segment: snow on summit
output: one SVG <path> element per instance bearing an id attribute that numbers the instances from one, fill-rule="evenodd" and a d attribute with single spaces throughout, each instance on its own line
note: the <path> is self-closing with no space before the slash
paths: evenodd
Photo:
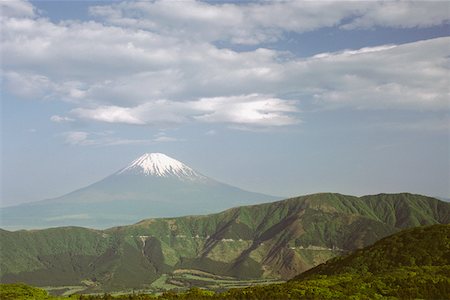
<path id="1" fill-rule="evenodd" d="M 139 173 L 145 176 L 172 177 L 176 177 L 182 179 L 197 179 L 205 177 L 196 172 L 191 168 L 181 162 L 166 155 L 161 153 L 145 153 L 145 154 L 136 159 L 130 163 L 131 164 L 118 172 L 118 174 L 127 173 Z"/>

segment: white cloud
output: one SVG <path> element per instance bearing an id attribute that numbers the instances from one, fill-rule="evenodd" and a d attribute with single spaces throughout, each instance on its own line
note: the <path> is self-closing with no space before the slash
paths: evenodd
<path id="1" fill-rule="evenodd" d="M 184 140 L 186 139 L 169 136 L 167 134 L 165 131 L 160 131 L 154 135 L 152 141 L 155 143 L 160 143 L 173 142 L 177 142 L 186 141 Z"/>
<path id="2" fill-rule="evenodd" d="M 310 69 L 311 80 L 320 80 L 313 98 L 327 107 L 344 106 L 349 106 L 361 109 L 382 108 L 399 108 L 417 110 L 427 109 L 432 110 L 449 109 L 449 95 L 450 91 L 448 83 L 449 66 L 448 49 L 450 38 L 439 38 L 430 40 L 395 46 L 377 47 L 375 51 L 366 48 L 362 51 L 347 51 L 322 55 L 316 55 L 316 59 L 312 59 L 304 63 L 304 67 Z"/>
<path id="3" fill-rule="evenodd" d="M 158 136 L 160 137 L 156 137 L 152 140 L 155 142 L 170 142 L 181 141 L 178 139 L 173 137 L 163 136 Z"/>
<path id="4" fill-rule="evenodd" d="M 97 132 L 75 131 L 70 131 L 62 134 L 61 136 L 63 137 L 66 144 L 74 146 L 109 146 L 132 145 L 146 145 L 158 143 L 173 142 L 179 141 L 183 141 L 183 139 L 168 136 L 164 134 L 155 135 L 153 138 L 145 139 L 132 139 L 122 138 L 114 136 L 114 132 Z"/>
<path id="5" fill-rule="evenodd" d="M 124 139 L 111 136 L 112 133 L 106 132 L 96 132 L 74 131 L 70 131 L 62 134 L 66 144 L 80 146 L 113 146 L 118 145 L 141 144 L 147 144 L 151 142 L 150 140 L 134 139 Z"/>
<path id="6" fill-rule="evenodd" d="M 4 1 L 0 1 L 0 17 L 34 17 L 36 12 L 36 11 L 32 4 L 27 1 L 21 0 L 2 0 Z"/>
<path id="7" fill-rule="evenodd" d="M 107 106 L 91 109 L 79 108 L 72 111 L 73 114 L 81 118 L 113 123 L 141 124 L 170 123 L 179 123 L 191 121 L 197 121 L 211 123 L 230 123 L 260 126 L 281 126 L 294 124 L 298 122 L 296 118 L 290 114 L 298 111 L 295 105 L 295 101 L 288 101 L 264 95 L 254 94 L 237 96 L 208 98 L 204 98 L 194 101 L 179 102 L 163 100 L 159 100 L 142 104 L 136 107 L 128 108 L 113 106 Z"/>
<path id="8" fill-rule="evenodd" d="M 91 101 L 96 103 L 137 104 L 149 99 L 172 99 L 208 97 L 227 94 L 242 94 L 254 92 L 251 85 L 281 81 L 277 61 L 279 53 L 264 49 L 248 52 L 240 53 L 227 49 L 219 49 L 210 44 L 177 39 L 149 32 L 102 25 L 94 22 L 84 23 L 66 23 L 54 24 L 44 19 L 33 20 L 27 19 L 8 19 L 3 22 L 4 33 L 2 46 L 4 58 L 3 67 L 7 73 L 10 90 L 21 96 L 28 97 L 43 97 L 74 102 L 86 102 Z"/>
<path id="9" fill-rule="evenodd" d="M 450 16 L 450 3 L 447 1 L 383 1 L 371 6 L 371 8 L 366 10 L 365 13 L 357 17 L 349 23 L 341 26 L 346 29 L 365 28 L 371 28 L 376 26 L 385 27 L 403 28 L 428 27 L 448 23 Z"/>
<path id="10" fill-rule="evenodd" d="M 140 125 L 145 124 L 145 122 L 139 119 L 136 115 L 135 109 L 115 106 L 102 106 L 94 109 L 90 109 L 80 108 L 73 110 L 74 114 L 82 118 L 111 123 L 139 124 Z"/>
<path id="11" fill-rule="evenodd" d="M 375 52 L 388 50 L 397 47 L 397 45 L 381 45 L 383 46 L 371 47 L 365 47 L 360 49 L 354 50 L 349 49 L 333 53 L 331 53 L 327 52 L 314 55 L 313 58 L 317 58 L 320 59 L 325 58 L 336 57 L 341 56 L 341 57 L 345 56 L 349 56 L 357 54 L 361 54 Z"/>
<path id="12" fill-rule="evenodd" d="M 217 131 L 212 129 L 207 131 L 206 130 L 205 135 L 212 136 L 216 135 L 217 133 Z"/>
<path id="13" fill-rule="evenodd" d="M 88 135 L 89 137 L 89 133 L 81 131 L 70 131 L 72 132 L 67 132 L 63 134 L 66 143 L 72 145 L 92 145 L 92 140 L 89 140 Z"/>
<path id="14" fill-rule="evenodd" d="M 52 122 L 61 123 L 67 122 L 71 122 L 76 121 L 72 118 L 71 118 L 64 116 L 54 115 L 50 117 L 50 119 Z"/>
<path id="15" fill-rule="evenodd" d="M 154 101 L 150 101 L 140 105 L 132 107 L 106 106 L 102 106 L 94 108 L 78 108 L 73 110 L 72 113 L 76 116 L 80 118 L 112 123 L 139 124 L 137 125 L 164 123 L 180 123 L 186 121 L 187 116 L 194 111 L 189 107 L 189 103 L 163 100 L 156 100 Z"/>
<path id="16" fill-rule="evenodd" d="M 215 123 L 221 122 L 247 125 L 264 126 L 281 126 L 290 125 L 298 123 L 297 119 L 288 113 L 293 113 L 298 112 L 295 101 L 289 101 L 263 95 L 252 94 L 233 97 L 226 97 L 204 98 L 192 103 L 192 106 L 199 111 L 203 111 L 206 113 L 194 116 L 194 119 L 204 122 Z"/>
<path id="17" fill-rule="evenodd" d="M 182 1 L 122 2 L 109 5 L 98 5 L 90 8 L 90 14 L 114 25 L 136 28 L 159 32 L 172 36 L 182 36 L 189 34 L 190 38 L 197 40 L 208 41 L 228 40 L 233 43 L 242 44 L 255 44 L 277 40 L 286 32 L 305 32 L 325 27 L 340 26 L 345 29 L 366 28 L 377 26 L 406 28 L 417 27 L 425 27 L 447 23 L 449 19 L 449 3 L 444 1 L 429 2 L 425 1 L 359 1 L 270 1 L 232 4 L 228 3 L 210 3 L 188 0 Z"/>
<path id="18" fill-rule="evenodd" d="M 50 97 L 49 95 L 53 94 L 54 90 L 54 84 L 49 78 L 44 75 L 36 74 L 31 74 L 28 72 L 4 71 L 2 75 L 5 80 L 5 84 L 9 91 L 16 95 L 20 97 L 35 99 L 45 99 Z"/>
<path id="19" fill-rule="evenodd" d="M 384 45 L 321 54 L 301 59 L 284 52 L 260 48 L 252 51 L 240 52 L 217 47 L 211 42 L 222 38 L 256 43 L 279 36 L 282 32 L 311 30 L 322 27 L 356 23 L 361 17 L 371 18 L 374 27 L 384 14 L 387 19 L 389 4 L 374 2 L 283 2 L 239 4 L 212 4 L 197 2 L 156 1 L 152 2 L 126 2 L 92 8 L 92 13 L 108 23 L 68 21 L 57 23 L 39 17 L 2 17 L 2 76 L 9 92 L 27 98 L 70 102 L 75 108 L 71 111 L 74 117 L 110 123 L 122 123 L 138 125 L 195 122 L 228 124 L 234 128 L 241 126 L 283 126 L 299 123 L 297 106 L 307 102 L 326 108 L 345 106 L 361 109 L 379 109 L 392 108 L 422 110 L 435 110 L 448 109 L 449 38 L 440 38 L 401 45 Z M 428 24 L 440 24 L 447 21 L 437 12 L 442 4 L 433 4 L 415 24 L 413 20 L 387 25 L 396 27 L 427 26 L 426 18 L 435 18 Z M 406 11 L 416 11 L 416 4 L 399 4 Z M 376 15 L 368 14 L 374 7 L 380 8 Z M 285 95 L 298 95 L 295 102 Z"/>

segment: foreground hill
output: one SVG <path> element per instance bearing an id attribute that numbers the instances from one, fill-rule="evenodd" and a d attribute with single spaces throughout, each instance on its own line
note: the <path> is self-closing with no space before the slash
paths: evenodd
<path id="1" fill-rule="evenodd" d="M 411 299 L 415 298 L 426 299 L 447 299 L 450 294 L 450 225 L 433 225 L 405 230 L 381 240 L 373 245 L 343 257 L 333 259 L 328 262 L 300 275 L 287 283 L 253 287 L 242 289 L 234 289 L 221 293 L 216 293 L 195 288 L 183 293 L 165 293 L 159 297 L 148 295 L 126 295 L 113 297 L 116 299 L 268 299 L 378 299 L 386 297 L 390 299 Z M 2 285 L 0 292 L 1 299 L 29 299 L 31 295 L 36 299 L 46 299 L 45 291 L 21 285 Z M 83 296 L 85 300 L 104 299 L 113 299 L 109 296 Z"/>
<path id="2" fill-rule="evenodd" d="M 450 293 L 450 225 L 432 225 L 434 226 L 420 227 L 406 230 L 383 239 L 373 245 L 346 256 L 333 259 L 306 272 L 283 284 L 263 286 L 231 290 L 213 298 L 219 299 L 309 299 L 313 298 L 322 299 L 347 299 L 351 297 L 358 299 L 379 299 L 384 297 L 406 299 L 449 299 Z M 195 299 L 195 297 L 186 297 L 186 299 Z"/>
<path id="3" fill-rule="evenodd" d="M 450 266 L 450 225 L 432 225 L 434 226 L 420 227 L 404 230 L 397 234 L 385 238 L 377 242 L 373 245 L 356 251 L 350 255 L 332 259 L 316 267 L 297 276 L 292 280 L 298 280 L 310 278 L 316 275 L 336 275 L 344 273 L 361 274 L 368 274 L 366 273 L 378 274 L 402 267 L 431 266 Z"/>
<path id="4" fill-rule="evenodd" d="M 136 224 L 103 230 L 69 227 L 32 231 L 0 231 L 0 257 L 1 283 L 23 282 L 38 286 L 54 287 L 53 293 L 76 291 L 88 292 L 121 291 L 140 289 L 152 292 L 176 288 L 182 289 L 192 286 L 203 286 L 215 289 L 232 286 L 230 282 L 243 281 L 288 279 L 336 256 L 370 245 L 384 237 L 402 229 L 429 224 L 450 224 L 450 204 L 428 197 L 403 193 L 358 197 L 335 194 L 316 194 L 260 205 L 238 207 L 213 215 L 144 220 Z"/>
<path id="5" fill-rule="evenodd" d="M 126 224 L 130 224 L 149 217 L 173 217 L 194 214 L 204 214 L 218 212 L 225 209 L 240 205 L 245 205 L 277 200 L 281 198 L 247 191 L 217 181 L 202 174 L 179 161 L 161 153 L 147 153 L 134 160 L 128 165 L 117 172 L 93 184 L 57 198 L 18 205 L 0 209 L 0 227 L 11 230 L 44 228 L 62 226 L 77 226 L 97 228 L 106 228 Z"/>

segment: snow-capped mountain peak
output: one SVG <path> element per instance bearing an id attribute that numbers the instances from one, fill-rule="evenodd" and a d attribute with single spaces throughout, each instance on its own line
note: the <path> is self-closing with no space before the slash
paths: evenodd
<path id="1" fill-rule="evenodd" d="M 117 174 L 130 173 L 135 173 L 142 174 L 145 176 L 170 177 L 175 177 L 181 179 L 188 179 L 192 180 L 205 178 L 204 176 L 198 173 L 191 168 L 181 162 L 166 155 L 162 153 L 146 153 L 141 156 L 133 161 L 126 167 L 118 172 Z"/>

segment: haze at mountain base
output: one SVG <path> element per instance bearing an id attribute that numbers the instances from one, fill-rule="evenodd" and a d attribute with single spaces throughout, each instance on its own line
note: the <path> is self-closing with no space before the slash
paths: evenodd
<path id="1" fill-rule="evenodd" d="M 239 188 L 222 183 L 203 175 L 181 162 L 160 153 L 147 153 L 133 161 L 126 167 L 100 181 L 86 187 L 57 198 L 3 208 L 1 210 L 1 227 L 7 229 L 42 228 L 60 226 L 78 226 L 102 228 L 133 223 L 149 217 L 174 217 L 186 215 L 194 215 L 211 213 L 236 206 L 259 203 L 277 199 L 277 197 L 246 191 Z"/>

